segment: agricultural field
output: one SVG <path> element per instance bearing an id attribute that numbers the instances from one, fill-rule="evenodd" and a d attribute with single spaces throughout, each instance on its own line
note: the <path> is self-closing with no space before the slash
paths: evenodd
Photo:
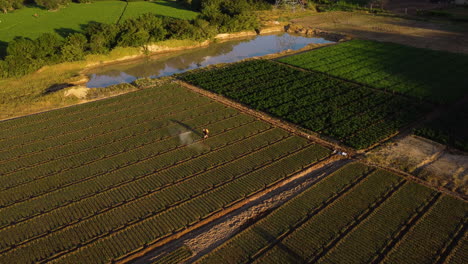
<path id="1" fill-rule="evenodd" d="M 427 113 L 432 108 L 429 104 L 394 94 L 345 81 L 319 73 L 298 70 L 276 62 L 261 60 L 254 60 L 230 65 L 223 68 L 193 71 L 179 76 L 183 80 L 194 85 L 223 95 L 245 104 L 255 109 L 260 110 L 324 135 L 332 137 L 356 149 L 364 149 L 394 134 L 401 128 Z"/>
<path id="2" fill-rule="evenodd" d="M 244 200 L 330 156 L 332 151 L 290 133 L 197 94 L 176 84 L 166 84 L 109 99 L 15 119 L 0 123 L 0 263 L 106 263 L 119 260 L 130 254 L 195 225 L 228 207 Z M 204 127 L 210 130 L 210 137 L 202 141 L 201 131 Z"/>
<path id="3" fill-rule="evenodd" d="M 440 117 L 425 124 L 415 130 L 415 134 L 438 142 L 444 144 L 449 145 L 464 151 L 468 152 L 468 103 L 463 103 L 444 113 Z"/>
<path id="4" fill-rule="evenodd" d="M 55 33 L 64 34 L 82 30 L 82 26 L 91 22 L 112 23 L 118 23 L 120 20 L 138 16 L 145 13 L 152 13 L 164 16 L 186 19 L 193 19 L 199 14 L 183 8 L 174 1 L 164 0 L 159 0 L 154 2 L 135 2 L 113 1 L 99 1 L 89 4 L 79 4 L 73 3 L 57 11 L 50 11 L 36 7 L 28 7 L 5 14 L 0 14 L 0 41 L 4 42 L 8 42 L 17 36 L 21 36 L 34 39 L 45 33 Z M 38 15 L 36 18 L 34 14 Z"/>
<path id="5" fill-rule="evenodd" d="M 355 263 L 468 263 L 468 257 L 466 233 L 468 205 L 464 202 L 412 182 L 386 171 L 374 168 L 358 163 L 351 163 L 322 179 L 294 198 L 259 221 L 250 226 L 200 259 L 196 263 Z"/>
<path id="6" fill-rule="evenodd" d="M 347 42 L 280 59 L 279 61 L 299 67 L 327 74 L 370 86 L 411 96 L 417 99 L 425 99 L 438 103 L 452 103 L 467 94 L 468 78 L 468 55 L 422 49 L 397 44 L 362 40 L 353 40 Z"/>

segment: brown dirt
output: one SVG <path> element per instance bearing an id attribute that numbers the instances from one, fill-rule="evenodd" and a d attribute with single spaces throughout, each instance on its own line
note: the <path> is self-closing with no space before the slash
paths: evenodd
<path id="1" fill-rule="evenodd" d="M 182 237 L 167 244 L 130 263 L 139 264 L 153 262 L 180 247 L 184 245 L 188 246 L 193 253 L 191 258 L 183 263 L 192 263 L 205 254 L 211 251 L 243 229 L 257 221 L 273 210 L 286 202 L 326 176 L 349 162 L 349 160 L 344 160 L 337 155 L 335 155 L 286 181 L 282 182 L 275 188 L 267 192 L 260 196 L 256 196 L 248 199 L 246 204 L 236 210 L 231 212 L 216 220 Z"/>
<path id="2" fill-rule="evenodd" d="M 353 37 L 372 40 L 392 42 L 423 48 L 463 53 L 468 53 L 468 28 L 461 25 L 454 25 L 447 23 L 434 23 L 393 16 L 382 16 L 357 12 L 328 12 L 324 13 L 319 13 L 293 20 L 294 23 L 310 28 L 314 28 L 343 34 L 347 34 Z"/>
<path id="3" fill-rule="evenodd" d="M 385 167 L 389 167 L 409 173 L 426 181 L 433 186 L 441 186 L 449 190 L 456 192 L 466 199 L 468 195 L 468 155 L 461 153 L 454 153 L 441 144 L 419 137 L 410 135 L 396 140 L 396 141 L 383 145 L 366 154 L 365 160 Z"/>
<path id="4" fill-rule="evenodd" d="M 394 13 L 404 14 L 406 13 L 412 15 L 416 14 L 416 10 L 425 10 L 441 8 L 449 6 L 448 1 L 445 2 L 441 1 L 432 3 L 428 0 L 386 0 L 383 5 L 384 9 L 390 11 Z"/>

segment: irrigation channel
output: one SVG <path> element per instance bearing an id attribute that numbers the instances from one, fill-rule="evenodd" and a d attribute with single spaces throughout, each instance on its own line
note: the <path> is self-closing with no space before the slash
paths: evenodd
<path id="1" fill-rule="evenodd" d="M 294 35 L 286 33 L 272 35 L 261 35 L 240 39 L 211 44 L 205 47 L 162 54 L 153 57 L 114 64 L 92 69 L 87 73 L 90 79 L 86 86 L 90 88 L 105 87 L 111 85 L 122 83 L 129 83 L 140 78 L 155 78 L 167 76 L 210 65 L 222 63 L 229 63 L 238 61 L 248 58 L 262 56 L 288 50 L 297 50 L 313 43 L 323 44 L 333 42 L 320 38 L 308 37 L 300 35 Z"/>

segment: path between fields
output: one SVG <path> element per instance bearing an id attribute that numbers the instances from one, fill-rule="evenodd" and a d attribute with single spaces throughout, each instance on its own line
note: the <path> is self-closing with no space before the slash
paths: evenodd
<path id="1" fill-rule="evenodd" d="M 292 133 L 298 136 L 306 138 L 318 144 L 334 150 L 347 153 L 349 157 L 353 157 L 357 152 L 353 149 L 349 147 L 343 145 L 334 139 L 328 138 L 323 139 L 318 136 L 318 134 L 314 134 L 305 132 L 295 125 L 285 121 L 272 117 L 265 113 L 250 108 L 225 97 L 197 87 L 182 81 L 177 81 L 177 83 L 195 92 L 212 99 L 223 104 L 236 109 L 248 115 L 253 116 L 261 120 L 271 124 L 276 127 L 279 127 Z"/>
<path id="2" fill-rule="evenodd" d="M 213 250 L 233 236 L 264 217 L 274 209 L 280 206 L 329 174 L 352 161 L 335 155 L 319 163 L 287 180 L 283 181 L 275 188 L 260 196 L 250 198 L 245 205 L 238 209 L 229 213 L 218 219 L 189 233 L 182 237 L 156 249 L 131 263 L 138 264 L 150 263 L 185 245 L 189 247 L 192 252 L 192 256 L 183 263 L 192 263 L 207 253 Z"/>

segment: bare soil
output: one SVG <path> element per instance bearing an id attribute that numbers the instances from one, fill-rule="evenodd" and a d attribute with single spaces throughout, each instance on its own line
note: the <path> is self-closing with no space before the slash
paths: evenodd
<path id="1" fill-rule="evenodd" d="M 151 263 L 180 247 L 185 246 L 189 247 L 192 252 L 192 256 L 183 263 L 192 263 L 205 254 L 211 251 L 236 234 L 262 218 L 274 209 L 278 207 L 339 168 L 350 162 L 350 160 L 344 160 L 337 155 L 320 163 L 308 170 L 298 174 L 292 179 L 281 184 L 276 188 L 261 196 L 250 198 L 247 204 L 236 210 L 231 212 L 216 220 L 182 237 L 167 244 L 132 262 L 136 264 Z"/>
<path id="2" fill-rule="evenodd" d="M 362 12 L 328 12 L 324 13 L 318 13 L 302 18 L 294 19 L 293 23 L 306 27 L 345 34 L 358 38 L 398 43 L 416 47 L 462 53 L 468 53 L 468 27 L 461 24 L 443 23 L 436 23 L 389 15 L 379 15 L 369 14 Z"/>
<path id="3" fill-rule="evenodd" d="M 426 181 L 433 186 L 440 186 L 457 193 L 466 199 L 468 196 L 468 154 L 448 149 L 446 146 L 420 137 L 410 135 L 381 146 L 366 154 L 366 160 L 384 167 L 389 167 L 409 173 Z"/>

